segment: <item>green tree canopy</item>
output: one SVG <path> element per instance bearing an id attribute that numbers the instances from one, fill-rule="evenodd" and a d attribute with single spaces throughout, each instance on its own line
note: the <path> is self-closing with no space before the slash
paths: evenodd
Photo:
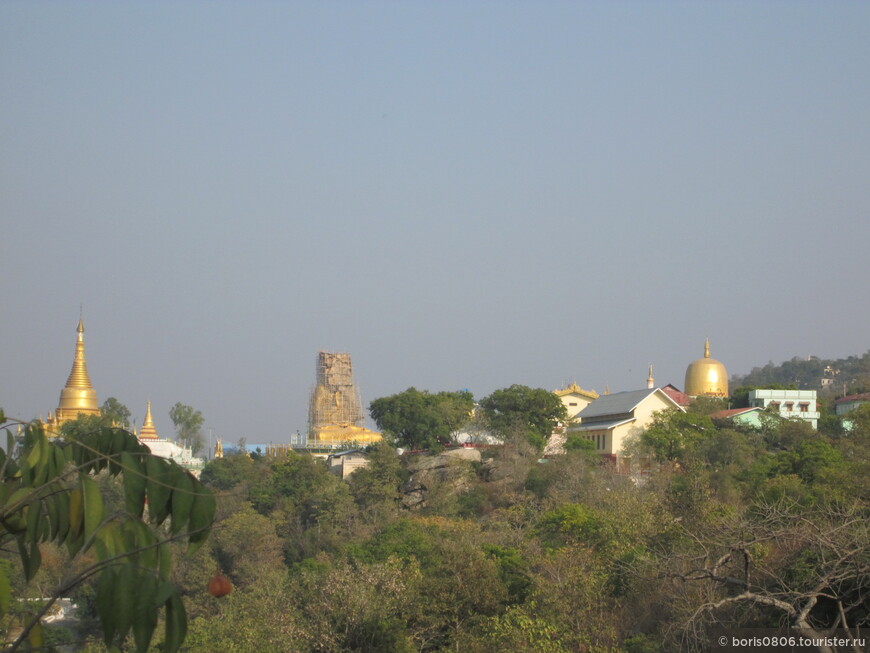
<path id="1" fill-rule="evenodd" d="M 474 404 L 472 394 L 467 391 L 430 393 L 412 387 L 401 393 L 372 401 L 369 408 L 370 414 L 378 426 L 396 445 L 413 449 L 431 449 L 441 447 L 449 443 L 452 435 L 469 420 Z"/>
<path id="2" fill-rule="evenodd" d="M 559 397 L 545 389 L 515 384 L 507 388 L 497 390 L 479 402 L 482 415 L 492 429 L 500 434 L 505 435 L 517 428 L 523 429 L 531 443 L 540 450 L 559 422 L 567 419 L 567 409 Z"/>
<path id="3" fill-rule="evenodd" d="M 205 443 L 204 437 L 202 433 L 202 427 L 204 423 L 204 419 L 200 411 L 194 409 L 190 406 L 182 404 L 178 401 L 170 410 L 169 415 L 175 427 L 178 439 L 192 450 L 194 456 L 204 447 Z"/>
<path id="4" fill-rule="evenodd" d="M 711 437 L 716 430 L 711 419 L 707 416 L 695 413 L 684 412 L 673 409 L 656 413 L 652 422 L 641 435 L 640 439 L 643 446 L 651 451 L 658 461 L 675 461 L 684 464 L 690 459 L 695 452 L 698 445 L 705 437 Z"/>
<path id="5" fill-rule="evenodd" d="M 109 397 L 104 402 L 100 408 L 100 415 L 107 421 L 109 425 L 116 425 L 125 429 L 130 427 L 130 419 L 131 415 L 130 410 L 115 397 Z"/>

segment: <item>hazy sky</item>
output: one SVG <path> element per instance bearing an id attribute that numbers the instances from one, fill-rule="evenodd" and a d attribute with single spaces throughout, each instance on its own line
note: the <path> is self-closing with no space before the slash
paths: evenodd
<path id="1" fill-rule="evenodd" d="M 173 433 L 167 411 L 178 400 L 201 410 L 212 434 L 228 441 L 281 442 L 305 425 L 318 350 L 350 351 L 364 402 L 414 386 L 435 391 L 468 388 L 478 398 L 515 383 L 556 389 L 573 380 L 586 388 L 615 391 L 642 388 L 651 362 L 658 383 L 682 386 L 686 364 L 702 355 L 705 336 L 732 374 L 806 354 L 835 358 L 864 354 L 870 346 L 867 253 L 870 233 L 870 2 L 431 2 L 416 2 L 0 3 L 0 241 L 3 245 L 0 407 L 25 420 L 53 411 L 72 364 L 79 309 L 83 306 L 88 367 L 100 402 L 113 395 L 130 408 L 140 426 L 150 397 L 160 435 Z"/>

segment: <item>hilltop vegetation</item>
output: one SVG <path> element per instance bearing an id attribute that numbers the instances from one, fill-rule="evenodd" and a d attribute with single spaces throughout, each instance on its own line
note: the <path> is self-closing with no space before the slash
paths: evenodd
<path id="1" fill-rule="evenodd" d="M 480 462 L 453 460 L 451 473 L 430 481 L 416 510 L 403 503 L 421 456 L 401 457 L 385 442 L 370 449 L 371 464 L 345 481 L 328 472 L 323 462 L 298 453 L 274 458 L 227 457 L 210 463 L 202 479 L 220 493 L 219 519 L 213 536 L 193 559 L 180 563 L 176 580 L 183 589 L 191 620 L 184 651 L 469 651 L 473 653 L 600 651 L 633 653 L 680 650 L 704 641 L 712 627 L 799 625 L 814 633 L 839 623 L 867 627 L 870 615 L 864 596 L 870 589 L 867 462 L 870 451 L 870 411 L 860 412 L 850 438 L 830 438 L 801 424 L 770 417 L 759 430 L 718 423 L 701 414 L 664 413 L 635 445 L 637 453 L 655 461 L 642 482 L 616 474 L 582 446 L 542 464 L 532 439 L 512 425 L 507 446 L 485 449 Z M 218 568 L 235 584 L 235 591 L 220 601 L 203 592 L 207 578 Z"/>
<path id="2" fill-rule="evenodd" d="M 731 380 L 731 387 L 735 388 L 740 386 L 769 387 L 773 385 L 809 390 L 822 390 L 822 379 L 831 379 L 830 394 L 843 394 L 844 384 L 847 394 L 851 394 L 870 391 L 870 350 L 862 356 L 851 356 L 845 359 L 827 360 L 811 356 L 806 358 L 795 357 L 778 365 L 771 362 L 762 367 L 754 367 L 751 372 L 743 376 L 734 375 Z"/>
<path id="3" fill-rule="evenodd" d="M 441 453 L 399 454 L 387 441 L 368 448 L 369 465 L 343 480 L 317 458 L 293 452 L 271 457 L 234 454 L 208 463 L 200 480 L 217 495 L 217 518 L 211 535 L 191 557 L 176 546 L 171 580 L 184 600 L 189 627 L 181 651 L 374 653 L 379 652 L 653 653 L 706 647 L 715 628 L 796 626 L 814 637 L 834 627 L 870 627 L 870 519 L 870 405 L 852 414 L 853 430 L 845 437 L 837 427 L 817 432 L 804 423 L 765 414 L 759 429 L 711 419 L 709 402 L 699 402 L 689 413 L 663 412 L 632 445 L 632 454 L 647 465 L 642 475 L 618 475 L 579 439 L 570 440 L 565 454 L 540 462 L 540 422 L 522 411 L 553 411 L 526 388 L 515 386 L 478 425 L 502 437 L 504 445 L 479 449 L 480 457 L 443 452 L 444 438 L 433 439 Z M 413 403 L 429 420 L 441 410 L 452 425 L 457 412 L 437 405 L 465 406 L 466 398 L 411 391 L 395 403 L 405 411 Z M 65 567 L 64 551 L 51 549 L 34 583 L 49 584 Z M 84 623 L 78 650 L 105 651 L 96 628 Z M 106 475 L 99 479 L 108 503 L 124 504 L 123 488 Z M 232 582 L 233 591 L 219 599 L 206 591 L 217 573 Z M 94 591 L 85 582 L 74 597 L 87 607 Z M 22 579 L 14 578 L 15 592 L 28 592 Z"/>

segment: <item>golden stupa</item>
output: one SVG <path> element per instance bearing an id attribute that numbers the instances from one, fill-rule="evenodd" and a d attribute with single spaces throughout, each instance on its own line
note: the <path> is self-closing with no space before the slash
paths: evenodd
<path id="1" fill-rule="evenodd" d="M 83 335 L 84 331 L 83 322 L 80 318 L 77 328 L 77 339 L 73 366 L 65 386 L 61 391 L 59 404 L 53 417 L 50 413 L 46 424 L 47 430 L 56 432 L 64 422 L 76 419 L 79 414 L 90 415 L 100 415 L 100 410 L 96 393 L 89 378 L 86 365 Z"/>
<path id="2" fill-rule="evenodd" d="M 148 399 L 145 419 L 142 427 L 138 434 L 138 438 L 141 440 L 157 440 L 159 437 L 154 424 L 151 412 L 151 405 Z"/>
<path id="3" fill-rule="evenodd" d="M 691 397 L 705 396 L 712 397 L 727 397 L 729 392 L 727 371 L 723 363 L 710 357 L 710 348 L 709 339 L 706 339 L 705 344 L 704 357 L 691 362 L 686 371 L 684 392 Z"/>

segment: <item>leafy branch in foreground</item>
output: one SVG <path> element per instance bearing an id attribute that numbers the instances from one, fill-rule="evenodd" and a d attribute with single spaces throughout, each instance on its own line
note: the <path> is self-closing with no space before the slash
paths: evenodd
<path id="1" fill-rule="evenodd" d="M 206 538 L 215 515 L 215 499 L 210 490 L 174 461 L 155 456 L 133 435 L 121 429 L 102 426 L 84 433 L 49 439 L 38 421 L 24 425 L 23 435 L 17 443 L 8 422 L 0 410 L 0 425 L 7 434 L 6 452 L 0 450 L 0 548 L 15 542 L 26 581 L 33 579 L 41 564 L 40 543 L 53 542 L 66 548 L 71 559 L 86 561 L 84 568 L 73 564 L 45 606 L 23 624 L 20 634 L 9 644 L 9 651 L 16 651 L 26 641 L 33 651 L 44 645 L 40 620 L 54 601 L 90 577 L 96 577 L 96 606 L 107 646 L 120 645 L 132 633 L 137 652 L 147 651 L 162 608 L 165 612 L 164 652 L 177 652 L 187 632 L 186 615 L 179 592 L 169 580 L 171 560 L 168 542 L 186 538 L 189 553 L 195 552 Z M 123 480 L 124 510 L 108 515 L 96 476 L 104 471 Z M 0 624 L 7 620 L 13 597 L 9 578 L 0 565 Z"/>

